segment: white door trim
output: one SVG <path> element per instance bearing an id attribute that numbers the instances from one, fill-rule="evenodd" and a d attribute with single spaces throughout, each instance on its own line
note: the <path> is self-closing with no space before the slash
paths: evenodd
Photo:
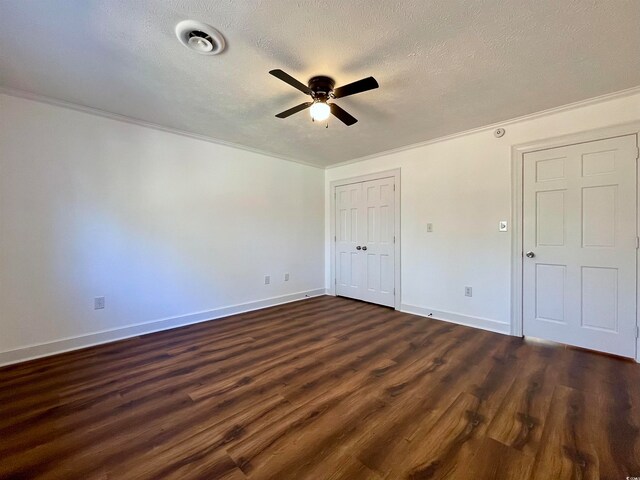
<path id="1" fill-rule="evenodd" d="M 640 121 L 541 140 L 524 144 L 512 146 L 511 163 L 512 196 L 511 215 L 512 226 L 511 233 L 511 257 L 512 261 L 511 276 L 511 335 L 518 336 L 523 336 L 523 267 L 523 167 L 524 154 L 532 152 L 547 149 L 628 135 L 635 135 L 640 139 Z M 640 316 L 638 310 L 640 303 L 640 284 L 637 288 L 636 303 L 636 324 L 640 328 Z M 636 338 L 636 360 L 640 363 L 640 338 Z M 637 200 L 638 223 L 640 227 L 640 194 Z M 640 271 L 640 259 L 637 254 L 636 277 Z M 637 181 L 640 187 L 640 172 L 637 171 L 638 177 Z"/>
<path id="2" fill-rule="evenodd" d="M 336 187 L 356 183 L 393 177 L 395 187 L 394 196 L 395 204 L 394 233 L 395 238 L 394 251 L 394 266 L 395 270 L 394 275 L 395 292 L 394 297 L 394 308 L 400 311 L 401 301 L 401 286 L 400 247 L 401 243 L 400 230 L 400 193 L 401 187 L 400 182 L 401 174 L 401 169 L 398 168 L 350 178 L 335 180 L 330 183 L 330 282 L 328 293 L 334 296 L 336 295 L 335 247 L 335 238 L 336 234 L 335 223 L 335 197 Z"/>

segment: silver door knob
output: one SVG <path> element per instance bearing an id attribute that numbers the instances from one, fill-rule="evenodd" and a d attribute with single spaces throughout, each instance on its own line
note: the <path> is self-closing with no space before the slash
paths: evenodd
<path id="1" fill-rule="evenodd" d="M 362 247 L 360 246 L 356 246 L 356 250 L 361 250 Z"/>
<path id="2" fill-rule="evenodd" d="M 529 251 L 525 253 L 526 257 L 530 258 L 534 258 L 535 256 L 534 252 L 530 251 Z"/>
<path id="3" fill-rule="evenodd" d="M 362 250 L 365 251 L 367 250 L 367 246 L 362 246 Z"/>

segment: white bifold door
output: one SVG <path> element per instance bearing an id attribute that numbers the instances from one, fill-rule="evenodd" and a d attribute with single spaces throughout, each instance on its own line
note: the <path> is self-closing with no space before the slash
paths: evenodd
<path id="1" fill-rule="evenodd" d="M 335 252 L 336 294 L 382 305 L 395 306 L 395 238 L 394 177 L 335 187 L 336 220 Z"/>
<path id="2" fill-rule="evenodd" d="M 523 311 L 524 334 L 628 357 L 634 357 L 636 348 L 637 182 L 637 139 L 635 134 L 524 154 Z"/>

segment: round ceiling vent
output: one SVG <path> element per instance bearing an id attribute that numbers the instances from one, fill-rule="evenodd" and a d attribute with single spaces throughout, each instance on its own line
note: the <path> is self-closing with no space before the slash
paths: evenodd
<path id="1" fill-rule="evenodd" d="M 221 33 L 214 28 L 206 24 L 191 20 L 185 20 L 177 24 L 175 30 L 176 36 L 183 45 L 192 50 L 200 54 L 207 55 L 215 55 L 221 53 L 225 47 L 225 40 Z"/>

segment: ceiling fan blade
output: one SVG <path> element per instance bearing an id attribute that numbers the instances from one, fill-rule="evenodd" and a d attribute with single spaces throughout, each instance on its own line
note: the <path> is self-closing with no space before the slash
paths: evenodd
<path id="1" fill-rule="evenodd" d="M 336 88 L 333 93 L 335 98 L 340 98 L 359 93 L 373 89 L 378 88 L 379 86 L 376 80 L 372 77 L 368 77 L 358 81 Z"/>
<path id="2" fill-rule="evenodd" d="M 276 117 L 281 118 L 285 118 L 298 112 L 308 108 L 312 105 L 313 105 L 313 102 L 305 102 L 280 113 L 276 115 Z"/>
<path id="3" fill-rule="evenodd" d="M 299 90 L 304 93 L 309 95 L 312 93 L 310 88 L 283 71 L 279 69 L 275 69 L 270 71 L 269 73 L 279 79 Z"/>
<path id="4" fill-rule="evenodd" d="M 348 126 L 355 124 L 358 120 L 352 116 L 347 112 L 336 104 L 331 102 L 330 107 L 331 113 Z"/>

